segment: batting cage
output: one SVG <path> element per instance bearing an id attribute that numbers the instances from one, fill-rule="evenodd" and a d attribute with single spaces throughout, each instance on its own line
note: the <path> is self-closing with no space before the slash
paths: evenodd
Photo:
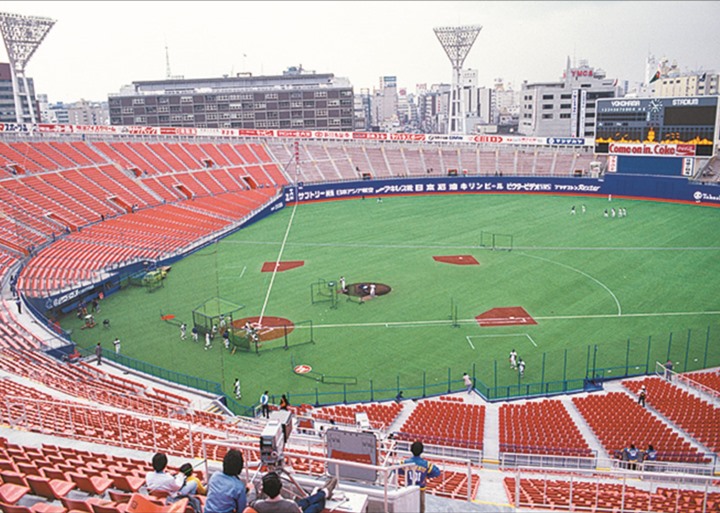
<path id="1" fill-rule="evenodd" d="M 232 329 L 234 319 L 240 316 L 236 313 L 245 307 L 243 305 L 239 305 L 219 297 L 214 297 L 207 300 L 192 311 L 193 325 L 201 335 L 209 332 L 212 334 L 214 325 L 217 329 L 215 331 L 220 337 L 225 330 L 229 330 L 232 339 L 234 329 Z"/>
<path id="2" fill-rule="evenodd" d="M 338 302 L 338 284 L 334 281 L 327 281 L 324 279 L 318 279 L 317 281 L 311 284 L 311 304 L 329 303 L 330 308 L 334 309 L 337 308 Z"/>

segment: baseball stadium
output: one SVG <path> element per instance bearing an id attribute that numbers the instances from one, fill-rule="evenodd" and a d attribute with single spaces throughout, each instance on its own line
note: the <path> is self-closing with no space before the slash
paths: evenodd
<path id="1" fill-rule="evenodd" d="M 667 126 L 648 121 L 629 138 L 616 138 L 608 120 L 618 121 L 612 100 L 598 100 L 596 138 L 373 133 L 317 130 L 177 128 L 10 123 L 0 125 L 0 388 L 0 478 L 0 508 L 4 511 L 185 511 L 186 500 L 167 505 L 143 486 L 153 452 L 167 453 L 172 471 L 189 460 L 204 478 L 218 469 L 229 449 L 241 450 L 247 467 L 241 478 L 249 483 L 266 470 L 278 470 L 299 493 L 333 476 L 339 481 L 326 511 L 419 511 L 422 495 L 428 511 L 636 511 L 701 513 L 720 510 L 717 455 L 720 451 L 720 274 L 718 270 L 720 206 L 717 96 L 661 102 Z M 424 442 L 424 457 L 443 470 L 422 492 L 406 482 L 402 469 L 413 442 Z"/>

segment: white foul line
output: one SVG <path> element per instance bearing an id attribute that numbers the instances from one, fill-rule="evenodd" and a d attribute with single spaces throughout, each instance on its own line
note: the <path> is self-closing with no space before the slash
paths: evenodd
<path id="1" fill-rule="evenodd" d="M 533 345 L 533 346 L 538 347 L 532 337 L 527 333 L 519 333 L 515 334 L 496 334 L 476 335 L 472 335 L 466 336 L 466 338 L 474 350 L 476 348 L 472 345 L 471 338 L 483 338 L 506 337 L 513 337 L 524 336 L 528 338 Z"/>

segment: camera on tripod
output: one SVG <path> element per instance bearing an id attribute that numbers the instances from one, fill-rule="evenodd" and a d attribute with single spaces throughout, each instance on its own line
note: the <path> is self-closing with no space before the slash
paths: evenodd
<path id="1" fill-rule="evenodd" d="M 292 431 L 292 412 L 282 410 L 272 412 L 269 420 L 262 432 L 260 436 L 260 456 L 262 463 L 271 467 L 283 466 L 284 447 Z"/>

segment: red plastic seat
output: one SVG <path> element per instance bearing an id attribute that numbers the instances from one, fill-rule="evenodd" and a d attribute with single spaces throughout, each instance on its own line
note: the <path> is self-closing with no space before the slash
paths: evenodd
<path id="1" fill-rule="evenodd" d="M 13 505 L 21 499 L 25 495 L 30 492 L 30 489 L 27 487 L 12 483 L 5 483 L 0 486 L 0 501 L 4 503 Z"/>
<path id="2" fill-rule="evenodd" d="M 76 487 L 76 483 L 67 481 L 55 479 L 50 479 L 43 477 L 29 475 L 26 479 L 33 494 L 53 500 L 59 500 Z"/>
<path id="3" fill-rule="evenodd" d="M 97 476 L 90 477 L 85 475 L 73 472 L 68 472 L 66 476 L 75 483 L 79 489 L 93 495 L 101 495 L 109 488 L 113 485 L 113 481 L 109 479 Z"/>

